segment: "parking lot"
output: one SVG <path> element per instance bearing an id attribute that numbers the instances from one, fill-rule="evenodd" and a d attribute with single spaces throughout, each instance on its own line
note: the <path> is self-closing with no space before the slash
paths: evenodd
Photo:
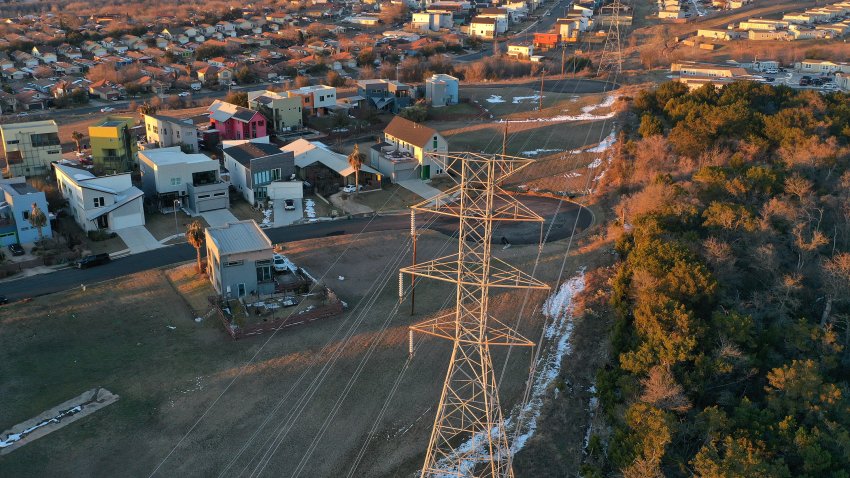
<path id="1" fill-rule="evenodd" d="M 774 74 L 763 72 L 753 72 L 753 76 L 764 78 L 767 83 L 778 85 L 782 84 L 797 89 L 812 89 L 820 91 L 840 90 L 834 81 L 834 74 L 824 74 L 786 70 Z M 804 77 L 808 77 L 808 79 L 813 80 L 823 81 L 823 84 L 819 85 L 815 84 L 801 85 L 801 81 Z M 769 78 L 773 78 L 772 82 Z"/>

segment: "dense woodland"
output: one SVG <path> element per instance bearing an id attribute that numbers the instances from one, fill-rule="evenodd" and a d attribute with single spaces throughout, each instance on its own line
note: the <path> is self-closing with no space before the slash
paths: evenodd
<path id="1" fill-rule="evenodd" d="M 623 232 L 615 247 L 620 259 L 611 283 L 614 316 L 611 363 L 598 374 L 598 391 L 612 434 L 592 437 L 583 476 L 668 477 L 849 477 L 850 473 L 850 217 L 850 97 L 740 81 L 716 91 L 711 85 L 691 93 L 680 83 L 666 83 L 633 99 L 634 126 L 617 152 L 609 192 L 619 199 L 616 210 Z"/>

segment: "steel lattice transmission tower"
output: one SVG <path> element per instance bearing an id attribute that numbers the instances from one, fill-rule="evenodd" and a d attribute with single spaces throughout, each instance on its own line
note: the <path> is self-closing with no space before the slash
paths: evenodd
<path id="1" fill-rule="evenodd" d="M 623 7 L 621 0 L 615 0 L 609 5 L 602 8 L 605 9 L 610 9 L 609 23 L 604 48 L 602 52 L 598 69 L 598 74 L 605 72 L 609 72 L 619 75 L 622 71 L 623 55 L 620 34 L 621 19 L 620 17 Z"/>
<path id="2" fill-rule="evenodd" d="M 446 339 L 453 343 L 451 357 L 421 474 L 422 478 L 435 477 L 513 477 L 511 454 L 500 406 L 490 347 L 501 345 L 533 346 L 532 342 L 521 336 L 509 326 L 488 314 L 488 296 L 491 288 L 548 289 L 547 285 L 491 255 L 493 223 L 497 221 L 519 221 L 542 222 L 542 218 L 497 186 L 500 182 L 533 161 L 499 154 L 452 153 L 442 158 L 456 171 L 460 168 L 460 183 L 437 198 L 412 206 L 412 210 L 457 217 L 459 221 L 458 253 L 401 269 L 402 273 L 439 280 L 456 284 L 456 308 L 454 312 L 410 326 L 411 330 Z"/>

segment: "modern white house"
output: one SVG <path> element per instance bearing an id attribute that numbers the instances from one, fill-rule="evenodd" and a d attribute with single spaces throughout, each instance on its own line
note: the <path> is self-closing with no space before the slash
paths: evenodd
<path id="1" fill-rule="evenodd" d="M 429 104 L 434 107 L 444 106 L 458 103 L 459 99 L 459 82 L 458 78 L 445 74 L 435 74 L 425 80 L 425 97 Z"/>
<path id="2" fill-rule="evenodd" d="M 144 115 L 145 127 L 146 136 L 148 143 L 152 143 L 161 148 L 175 146 L 179 146 L 181 150 L 187 153 L 194 153 L 199 151 L 198 138 L 198 131 L 191 119 L 182 119 L 156 114 Z"/>
<path id="3" fill-rule="evenodd" d="M 172 147 L 139 151 L 139 158 L 143 192 L 149 202 L 162 212 L 171 212 L 176 207 L 183 207 L 196 214 L 206 211 L 229 208 L 229 184 L 221 180 L 219 162 L 201 154 L 186 154 L 178 146 Z"/>
<path id="4" fill-rule="evenodd" d="M 287 96 L 292 97 L 300 97 L 302 100 L 302 109 L 314 115 L 322 116 L 328 113 L 328 108 L 336 107 L 337 101 L 336 87 L 323 85 L 307 86 L 297 89 L 287 91 Z"/>
<path id="5" fill-rule="evenodd" d="M 47 217 L 48 213 L 48 205 L 44 192 L 37 190 L 27 183 L 25 177 L 16 177 L 8 179 L 0 179 L 0 246 L 5 246 L 16 243 L 25 244 L 36 242 L 40 239 L 38 229 L 30 224 L 30 214 L 34 203 Z M 52 233 L 49 219 L 41 231 L 41 238 L 52 238 Z"/>
<path id="6" fill-rule="evenodd" d="M 102 229 L 111 232 L 134 226 L 143 226 L 145 222 L 143 203 L 144 195 L 142 191 L 132 185 L 131 173 L 127 173 L 97 177 L 87 170 L 60 163 L 52 163 L 60 191 L 68 202 L 73 218 L 84 231 L 90 231 Z"/>
<path id="7" fill-rule="evenodd" d="M 218 294 L 230 300 L 250 295 L 268 294 L 273 293 L 275 288 L 272 259 L 273 253 L 272 243 L 254 220 L 245 220 L 205 229 L 207 260 L 207 272 L 211 282 Z"/>

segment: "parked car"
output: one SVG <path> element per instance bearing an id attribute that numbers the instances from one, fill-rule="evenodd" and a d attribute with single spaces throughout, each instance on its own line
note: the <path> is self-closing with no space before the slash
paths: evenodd
<path id="1" fill-rule="evenodd" d="M 765 81 L 768 82 L 774 82 L 775 80 L 775 78 L 773 77 L 765 77 Z"/>
<path id="2" fill-rule="evenodd" d="M 78 269 L 85 269 L 91 267 L 108 263 L 111 261 L 109 254 L 105 253 L 90 255 L 82 258 L 78 260 L 75 264 Z"/>
<path id="3" fill-rule="evenodd" d="M 299 304 L 296 298 L 291 296 L 286 296 L 282 302 L 281 301 L 281 305 L 284 307 L 291 307 Z"/>
<path id="4" fill-rule="evenodd" d="M 276 272 L 286 273 L 290 272 L 294 272 L 295 268 L 294 264 L 290 261 L 284 256 L 280 254 L 273 254 L 273 266 Z"/>
<path id="5" fill-rule="evenodd" d="M 0 305 L 3 305 L 8 304 L 8 300 L 5 295 L 0 295 Z"/>
<path id="6" fill-rule="evenodd" d="M 353 185 L 346 185 L 343 189 L 342 191 L 346 193 L 354 193 L 355 191 L 355 186 Z M 362 185 L 358 185 L 356 190 L 362 190 Z"/>
<path id="7" fill-rule="evenodd" d="M 188 92 L 182 92 L 177 95 L 180 97 L 186 97 L 190 96 L 190 93 Z"/>
<path id="8" fill-rule="evenodd" d="M 294 200 L 290 199 L 286 199 L 284 203 L 284 209 L 287 210 L 294 210 L 295 208 Z"/>
<path id="9" fill-rule="evenodd" d="M 13 256 L 21 256 L 25 254 L 25 250 L 23 248 L 19 243 L 14 243 L 16 244 L 9 244 L 8 248 Z"/>
<path id="10" fill-rule="evenodd" d="M 114 108 L 110 107 L 104 107 L 99 110 L 102 112 L 109 112 L 114 111 Z"/>

